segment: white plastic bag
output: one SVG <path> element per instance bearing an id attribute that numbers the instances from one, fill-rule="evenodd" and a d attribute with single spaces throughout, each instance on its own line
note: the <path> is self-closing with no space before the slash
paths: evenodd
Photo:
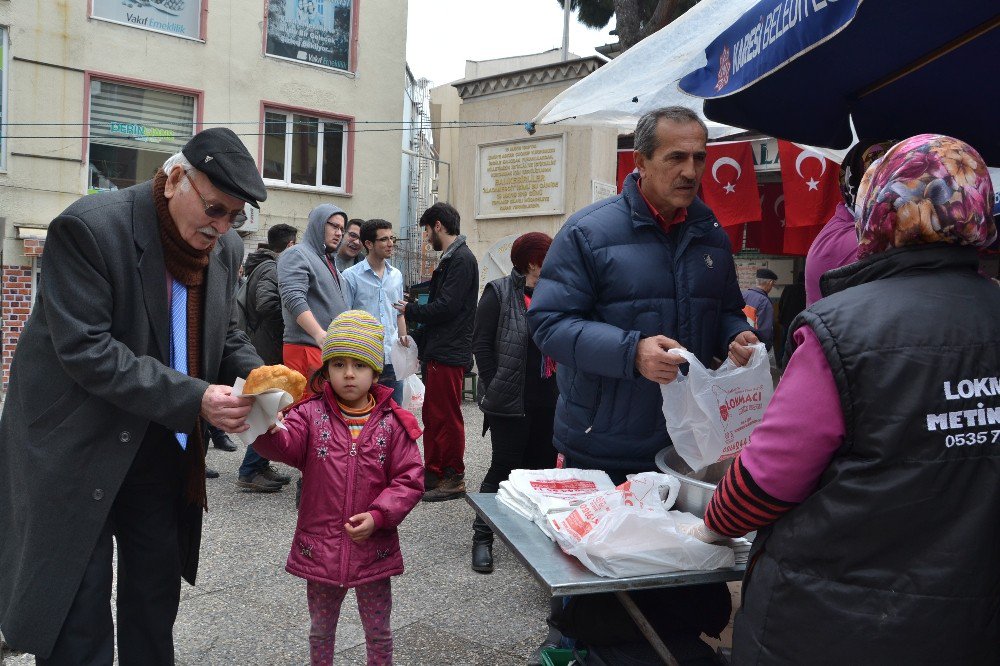
<path id="1" fill-rule="evenodd" d="M 693 354 L 685 350 L 671 350 L 671 352 L 683 356 L 690 366 L 687 376 L 679 375 L 672 383 L 661 386 L 663 409 L 667 430 L 678 453 L 693 470 L 697 471 L 713 463 L 735 457 L 748 441 L 752 431 L 760 421 L 773 392 L 768 356 L 763 343 L 753 344 L 753 354 L 748 364 L 741 368 L 728 359 L 716 372 L 706 369 Z"/>
<path id="2" fill-rule="evenodd" d="M 705 570 L 734 566 L 735 556 L 730 548 L 705 543 L 687 533 L 690 525 L 699 523 L 698 519 L 690 514 L 668 510 L 676 498 L 680 482 L 672 476 L 654 473 L 629 476 L 629 481 L 612 491 L 603 492 L 582 503 L 571 512 L 550 517 L 549 522 L 556 540 L 564 552 L 577 558 L 591 571 L 604 577 L 627 577 L 687 570 Z"/>
<path id="3" fill-rule="evenodd" d="M 423 382 L 414 374 L 410 374 L 403 380 L 403 401 L 402 408 L 412 411 L 422 408 L 424 402 L 425 388 Z"/>
<path id="4" fill-rule="evenodd" d="M 408 335 L 406 338 L 409 342 L 409 346 L 404 346 L 400 343 L 398 338 L 394 339 L 391 349 L 390 358 L 392 362 L 394 373 L 397 381 L 402 381 L 408 376 L 416 374 L 419 370 L 418 349 L 417 345 L 412 337 Z"/>
<path id="5" fill-rule="evenodd" d="M 569 512 L 576 506 L 598 493 L 612 490 L 616 488 L 607 473 L 599 470 L 568 468 L 552 468 L 535 470 L 517 469 L 512 471 L 508 479 L 500 483 L 497 495 L 497 501 L 521 516 L 534 522 L 550 539 L 556 540 L 548 520 L 552 514 Z"/>

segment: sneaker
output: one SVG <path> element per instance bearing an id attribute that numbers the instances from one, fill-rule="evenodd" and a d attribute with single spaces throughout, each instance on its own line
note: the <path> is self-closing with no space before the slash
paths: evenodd
<path id="1" fill-rule="evenodd" d="M 289 484 L 291 481 L 291 476 L 282 474 L 272 465 L 268 465 L 259 472 L 263 477 L 270 481 L 278 483 L 283 486 Z"/>
<path id="2" fill-rule="evenodd" d="M 253 476 L 249 477 L 244 476 L 239 478 L 235 484 L 245 492 L 254 492 L 271 493 L 280 491 L 283 487 L 280 483 L 269 479 L 261 472 L 256 472 Z"/>
<path id="3" fill-rule="evenodd" d="M 463 474 L 452 474 L 445 477 L 437 487 L 424 493 L 422 501 L 427 502 L 434 502 L 458 499 L 464 496 L 466 489 Z"/>
<path id="4" fill-rule="evenodd" d="M 206 467 L 205 471 L 205 475 L 207 479 L 212 479 L 217 478 L 220 476 L 219 472 L 211 468 Z"/>

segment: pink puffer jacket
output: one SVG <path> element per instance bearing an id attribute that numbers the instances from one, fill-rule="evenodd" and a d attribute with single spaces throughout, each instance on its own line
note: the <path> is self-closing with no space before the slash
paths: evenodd
<path id="1" fill-rule="evenodd" d="M 347 424 L 337 406 L 331 387 L 327 383 L 322 394 L 316 395 L 293 408 L 284 421 L 287 430 L 261 436 L 252 445 L 260 455 L 295 467 L 303 471 L 302 499 L 296 530 L 286 567 L 289 573 L 310 580 L 341 586 L 351 587 L 403 573 L 397 527 L 422 497 L 424 476 L 420 454 L 415 441 L 422 433 L 414 416 L 391 400 L 392 390 L 380 385 L 371 387 L 377 403 L 353 449 Z M 373 514 L 376 530 L 362 543 L 353 543 L 344 529 L 349 517 L 367 511 Z"/>

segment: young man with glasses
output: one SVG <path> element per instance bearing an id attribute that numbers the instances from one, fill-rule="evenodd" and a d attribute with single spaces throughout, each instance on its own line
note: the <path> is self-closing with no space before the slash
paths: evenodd
<path id="1" fill-rule="evenodd" d="M 408 347 L 405 317 L 394 309 L 392 304 L 403 299 L 403 280 L 401 272 L 388 262 L 392 255 L 397 239 L 392 231 L 392 224 L 382 218 L 365 221 L 360 228 L 360 238 L 367 253 L 367 259 L 343 272 L 343 278 L 348 287 L 348 306 L 352 309 L 365 310 L 378 319 L 384 328 L 384 344 L 385 364 L 378 383 L 393 389 L 395 402 L 402 404 L 402 382 L 397 380 L 392 363 L 391 350 L 394 340 L 399 339 L 401 344 Z"/>
<path id="2" fill-rule="evenodd" d="M 355 218 L 347 221 L 344 234 L 336 253 L 334 260 L 337 269 L 342 273 L 352 266 L 356 265 L 362 262 L 364 258 L 361 253 L 363 245 L 360 235 L 360 230 L 365 220 Z"/>
<path id="3" fill-rule="evenodd" d="M 282 304 L 282 314 L 284 325 L 283 364 L 303 374 L 307 379 L 322 365 L 321 350 L 329 323 L 340 313 L 348 309 L 341 275 L 334 263 L 334 256 L 342 238 L 348 216 L 343 210 L 333 204 L 321 204 L 310 212 L 307 226 L 299 243 L 281 253 L 278 259 L 278 283 Z"/>

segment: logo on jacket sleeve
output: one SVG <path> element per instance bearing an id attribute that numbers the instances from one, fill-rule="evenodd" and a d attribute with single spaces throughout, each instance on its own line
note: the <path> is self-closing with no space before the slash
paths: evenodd
<path id="1" fill-rule="evenodd" d="M 714 268 L 714 262 L 711 256 L 707 253 L 703 255 L 704 262 L 707 268 L 712 269 Z"/>

